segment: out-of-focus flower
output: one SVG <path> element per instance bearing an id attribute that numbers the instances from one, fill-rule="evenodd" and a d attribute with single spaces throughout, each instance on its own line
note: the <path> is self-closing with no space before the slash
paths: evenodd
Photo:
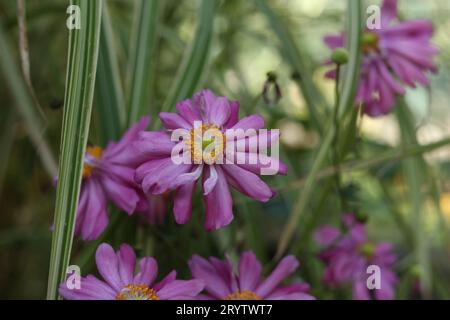
<path id="1" fill-rule="evenodd" d="M 116 253 L 110 245 L 103 243 L 98 248 L 96 254 L 96 261 L 97 269 L 104 280 L 100 280 L 92 275 L 81 278 L 79 289 L 75 288 L 69 289 L 66 283 L 60 283 L 59 292 L 65 299 L 74 300 L 170 300 L 193 299 L 201 292 L 204 286 L 201 280 L 176 280 L 176 272 L 172 271 L 163 279 L 159 282 L 155 283 L 158 268 L 156 260 L 151 257 L 145 257 L 139 260 L 139 273 L 135 274 L 136 258 L 134 251 L 129 245 L 123 244 Z"/>
<path id="2" fill-rule="evenodd" d="M 287 256 L 281 260 L 279 264 L 265 280 L 261 280 L 262 267 L 260 263 L 253 252 L 247 251 L 241 255 L 237 265 L 237 272 L 233 273 L 233 267 L 229 259 L 223 261 L 211 256 L 208 260 L 198 256 L 193 256 L 189 262 L 189 267 L 194 278 L 204 280 L 206 294 L 201 296 L 202 299 L 246 300 L 311 300 L 315 298 L 309 294 L 309 285 L 304 283 L 298 283 L 287 285 L 280 285 L 280 283 L 298 268 L 299 263 L 295 257 L 291 256 Z"/>
<path id="3" fill-rule="evenodd" d="M 131 143 L 137 139 L 138 132 L 146 129 L 150 121 L 150 117 L 143 117 L 140 121 L 133 125 L 123 136 L 118 142 L 109 143 L 104 150 L 97 146 L 91 146 L 87 148 L 84 161 L 83 175 L 80 194 L 75 229 L 75 235 L 81 235 L 84 240 L 94 240 L 103 232 L 107 225 L 109 220 L 107 211 L 108 207 L 108 201 L 114 203 L 117 207 L 131 215 L 136 211 L 148 211 L 148 201 L 146 197 L 134 180 L 135 168 L 141 162 Z"/>
<path id="4" fill-rule="evenodd" d="M 439 51 L 430 43 L 433 33 L 433 26 L 430 20 L 421 20 L 398 21 L 397 8 L 397 0 L 384 0 L 381 10 L 381 29 L 366 29 L 363 34 L 362 43 L 362 57 L 359 84 L 356 100 L 356 104 L 362 104 L 365 112 L 370 116 L 374 117 L 389 113 L 395 105 L 397 96 L 405 94 L 404 86 L 416 87 L 417 83 L 425 86 L 429 86 L 429 79 L 427 75 L 429 71 L 436 72 L 437 69 L 433 62 L 434 57 Z M 329 36 L 324 37 L 325 44 L 331 49 L 343 47 L 345 42 L 345 35 Z M 325 75 L 330 78 L 336 78 L 336 71 L 332 70 Z"/>
<path id="5" fill-rule="evenodd" d="M 347 232 L 341 233 L 337 228 L 327 225 L 323 226 L 316 231 L 315 235 L 315 239 L 318 244 L 325 247 L 320 256 L 325 263 L 326 267 L 323 279 L 327 285 L 340 287 L 346 285 L 351 285 L 353 289 L 353 298 L 362 300 L 371 299 L 371 290 L 375 299 L 393 299 L 395 295 L 395 285 L 398 279 L 392 269 L 392 265 L 396 261 L 396 257 L 392 249 L 392 244 L 388 243 L 383 243 L 375 244 L 367 240 L 365 225 L 358 222 L 353 214 L 345 214 L 343 220 Z M 367 269 L 371 264 L 380 267 L 380 288 L 372 289 L 368 290 L 367 279 L 371 275 L 367 273 Z"/>
<path id="6" fill-rule="evenodd" d="M 285 164 L 273 157 L 260 155 L 262 148 L 260 143 L 265 137 L 265 149 L 278 139 L 279 135 L 270 133 L 262 135 L 257 133 L 252 136 L 244 136 L 240 139 L 230 134 L 239 130 L 247 131 L 252 129 L 256 132 L 264 127 L 264 120 L 258 115 L 251 115 L 240 120 L 238 118 L 239 104 L 235 101 L 229 101 L 224 97 L 217 97 L 209 90 L 203 90 L 192 98 L 177 103 L 177 113 L 160 113 L 160 119 L 167 130 L 155 132 L 141 132 L 135 146 L 147 160 L 136 171 L 135 179 L 141 185 L 144 192 L 158 195 L 174 189 L 174 212 L 176 223 L 185 224 L 190 220 L 192 212 L 192 197 L 198 180 L 202 177 L 203 195 L 206 211 L 205 230 L 215 230 L 229 224 L 233 220 L 232 201 L 229 184 L 240 192 L 254 199 L 265 202 L 274 196 L 275 192 L 257 176 L 264 168 L 276 166 L 279 174 L 286 174 L 287 168 Z M 189 163 L 176 163 L 172 157 L 173 149 L 182 145 L 182 157 L 188 158 Z M 186 132 L 187 140 L 180 141 L 172 141 L 170 133 L 179 130 Z M 234 144 L 244 146 L 243 152 L 232 152 L 233 159 L 229 162 L 228 146 Z M 257 154 L 259 158 L 253 165 L 248 159 Z M 200 146 L 196 145 L 199 138 Z M 205 137 L 208 132 L 210 137 Z"/>

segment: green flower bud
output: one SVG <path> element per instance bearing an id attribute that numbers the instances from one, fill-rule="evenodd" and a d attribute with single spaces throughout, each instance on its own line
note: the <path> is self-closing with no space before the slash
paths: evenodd
<path id="1" fill-rule="evenodd" d="M 337 48 L 332 52 L 331 59 L 335 64 L 340 65 L 346 64 L 348 61 L 348 55 L 347 51 L 343 48 Z"/>

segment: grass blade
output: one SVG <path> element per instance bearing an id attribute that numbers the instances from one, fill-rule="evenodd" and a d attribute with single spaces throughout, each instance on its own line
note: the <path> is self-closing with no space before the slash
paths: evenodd
<path id="1" fill-rule="evenodd" d="M 57 173 L 57 166 L 53 155 L 42 133 L 44 127 L 37 112 L 25 81 L 20 72 L 17 64 L 13 56 L 11 48 L 6 35 L 3 30 L 2 21 L 0 21 L 0 66 L 6 82 L 15 100 L 18 113 L 26 124 L 26 130 L 39 155 L 43 165 L 48 174 L 52 179 Z"/>
<path id="2" fill-rule="evenodd" d="M 98 66 L 96 80 L 96 104 L 99 117 L 103 143 L 105 143 L 112 139 L 118 139 L 125 124 L 124 100 L 117 58 L 115 54 L 117 51 L 115 47 L 109 13 L 106 4 L 102 11 L 101 31 L 100 38 Z"/>
<path id="3" fill-rule="evenodd" d="M 81 14 L 81 28 L 71 30 L 69 37 L 68 63 L 64 107 L 59 169 L 59 177 L 56 198 L 56 202 L 48 284 L 47 299 L 54 299 L 58 298 L 58 284 L 65 280 L 66 271 L 69 261 L 71 250 L 76 213 L 80 189 L 83 162 L 90 122 L 98 54 L 102 0 L 95 1 L 83 0 L 76 0 L 71 3 L 79 6 Z"/>
<path id="4" fill-rule="evenodd" d="M 404 167 L 404 172 L 406 183 L 408 187 L 412 213 L 413 221 L 415 256 L 421 271 L 421 292 L 424 297 L 429 298 L 430 296 L 432 283 L 430 269 L 431 268 L 430 261 L 424 215 L 426 211 L 425 204 L 424 186 L 426 186 L 425 176 L 423 175 L 427 172 L 426 163 L 419 154 L 418 156 L 406 159 L 403 163 Z M 415 128 L 412 115 L 406 103 L 401 100 L 396 110 L 397 115 L 401 132 L 402 143 L 417 143 Z"/>
<path id="5" fill-rule="evenodd" d="M 347 110 L 350 110 L 353 105 L 354 96 L 356 92 L 360 60 L 360 50 L 361 24 L 362 18 L 361 1 L 356 1 L 348 0 L 348 12 L 349 16 L 347 30 L 348 40 L 349 62 L 346 68 L 346 71 L 343 77 L 343 84 L 340 96 L 338 108 L 339 121 L 341 121 Z M 276 258 L 280 258 L 286 250 L 297 228 L 301 216 L 307 205 L 314 188 L 319 171 L 325 159 L 334 139 L 336 129 L 332 121 L 331 124 L 323 139 L 314 161 L 313 165 L 306 180 L 304 189 L 300 191 L 289 218 L 281 233 L 277 248 Z"/>
<path id="6" fill-rule="evenodd" d="M 131 61 L 129 69 L 128 82 L 128 105 L 129 109 L 128 122 L 129 125 L 137 121 L 143 115 L 149 113 L 152 83 L 151 74 L 151 66 L 153 54 L 155 50 L 157 35 L 157 29 L 159 16 L 160 0 L 139 0 L 135 9 L 135 23 L 130 47 L 130 53 Z"/>
<path id="7" fill-rule="evenodd" d="M 194 39 L 184 56 L 169 94 L 163 106 L 162 111 L 169 111 L 174 108 L 176 102 L 192 95 L 197 87 L 201 78 L 203 72 L 208 59 L 210 44 L 213 32 L 213 28 L 214 14 L 216 6 L 216 0 L 202 0 L 199 12 L 199 21 Z"/>

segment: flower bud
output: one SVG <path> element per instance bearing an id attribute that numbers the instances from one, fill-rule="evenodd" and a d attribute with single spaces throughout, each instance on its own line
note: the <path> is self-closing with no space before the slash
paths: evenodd
<path id="1" fill-rule="evenodd" d="M 335 64 L 340 65 L 346 64 L 348 61 L 348 55 L 347 51 L 343 48 L 337 48 L 332 52 L 331 59 Z"/>

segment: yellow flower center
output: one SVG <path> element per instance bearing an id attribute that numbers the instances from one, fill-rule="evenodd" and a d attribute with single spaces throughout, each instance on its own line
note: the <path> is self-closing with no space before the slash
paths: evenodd
<path id="1" fill-rule="evenodd" d="M 186 142 L 189 151 L 191 155 L 191 160 L 196 164 L 200 164 L 204 162 L 208 164 L 212 164 L 216 161 L 218 157 L 222 155 L 225 148 L 226 140 L 225 136 L 221 130 L 215 125 L 211 124 L 207 125 L 201 125 L 200 127 L 191 129 L 189 136 Z"/>
<path id="2" fill-rule="evenodd" d="M 159 300 L 159 298 L 156 293 L 156 292 L 153 288 L 149 288 L 148 286 L 143 284 L 139 285 L 129 284 L 121 290 L 121 292 L 116 296 L 116 300 Z"/>
<path id="3" fill-rule="evenodd" d="M 379 51 L 379 36 L 377 33 L 371 32 L 367 31 L 369 32 L 364 32 L 362 38 L 362 50 L 364 54 L 367 54 L 371 52 L 375 52 Z"/>
<path id="4" fill-rule="evenodd" d="M 240 291 L 238 290 L 226 296 L 223 300 L 261 300 L 263 299 L 254 292 L 249 290 Z"/>
<path id="5" fill-rule="evenodd" d="M 93 167 L 93 162 L 96 160 L 100 159 L 101 155 L 102 157 L 103 150 L 101 147 L 95 146 L 89 146 L 91 147 L 87 147 L 86 152 L 83 170 L 83 178 L 89 177 L 92 173 Z"/>

